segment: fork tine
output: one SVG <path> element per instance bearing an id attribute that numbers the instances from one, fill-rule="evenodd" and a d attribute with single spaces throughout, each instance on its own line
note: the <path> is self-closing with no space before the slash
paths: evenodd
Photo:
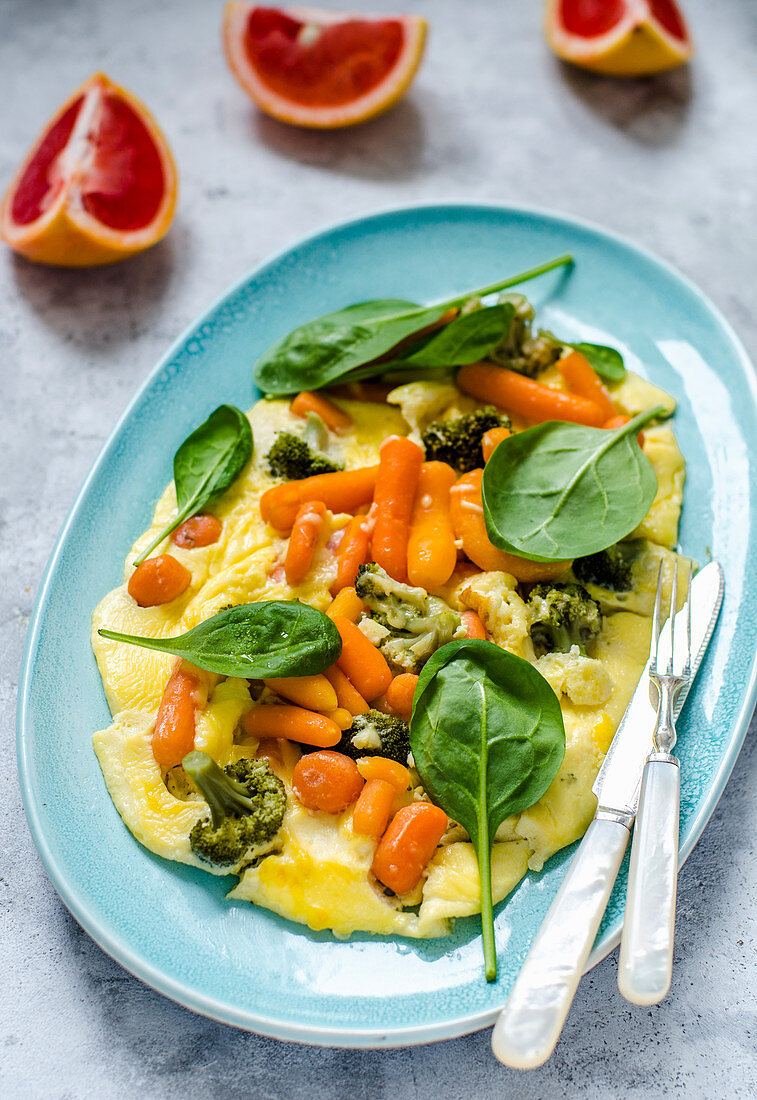
<path id="1" fill-rule="evenodd" d="M 658 575 L 653 614 L 653 621 L 652 636 L 650 654 L 651 659 L 650 668 L 651 673 L 657 673 L 657 662 L 661 622 L 662 584 L 663 577 L 662 562 L 660 562 L 658 569 Z"/>
<path id="2" fill-rule="evenodd" d="M 686 606 L 686 654 L 682 676 L 689 678 L 691 674 L 691 651 L 692 647 L 691 636 L 691 597 L 692 575 L 693 570 L 690 562 L 687 583 Z"/>
<path id="3" fill-rule="evenodd" d="M 670 649 L 669 658 L 666 670 L 666 675 L 673 675 L 674 667 L 673 663 L 675 647 L 675 617 L 677 608 L 678 586 L 678 557 L 676 556 L 674 567 L 672 584 L 671 588 L 669 617 L 670 621 Z"/>

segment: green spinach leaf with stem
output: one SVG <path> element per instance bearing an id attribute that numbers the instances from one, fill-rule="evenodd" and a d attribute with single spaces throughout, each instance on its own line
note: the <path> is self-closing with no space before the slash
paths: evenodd
<path id="1" fill-rule="evenodd" d="M 664 409 L 659 406 L 641 413 L 615 431 L 556 421 L 536 425 L 503 441 L 486 464 L 482 480 L 482 496 L 487 533 L 494 544 L 509 553 L 540 562 L 563 561 L 597 553 L 628 535 L 647 514 L 658 488 L 654 468 L 637 443 L 637 432 L 649 421 L 664 414 Z"/>
<path id="2" fill-rule="evenodd" d="M 483 942 L 486 980 L 493 981 L 497 975 L 491 882 L 491 852 L 496 830 L 506 817 L 527 809 L 540 799 L 556 776 L 565 754 L 565 736 L 562 712 L 555 692 L 531 663 L 485 640 L 464 640 L 450 642 L 438 650 L 423 667 L 415 693 L 410 728 L 411 751 L 423 785 L 431 800 L 468 831 L 476 854 L 479 869 Z"/>
<path id="3" fill-rule="evenodd" d="M 412 348 L 406 355 L 383 366 L 382 370 L 405 369 L 416 367 L 457 367 L 486 358 L 491 352 L 507 335 L 514 313 L 514 307 L 510 302 L 482 308 L 457 318 L 433 334 L 417 350 Z"/>
<path id="4" fill-rule="evenodd" d="M 227 676 L 261 679 L 272 677 L 313 675 L 331 666 L 341 653 L 341 638 L 333 621 L 317 609 L 298 601 L 262 601 L 232 607 L 221 611 L 184 634 L 174 638 L 150 638 L 101 629 L 97 632 L 102 637 L 173 655 L 187 660 L 199 668 Z"/>
<path id="5" fill-rule="evenodd" d="M 482 297 L 533 278 L 555 268 L 573 263 L 570 255 L 563 255 L 527 271 L 490 285 L 468 292 L 432 306 L 420 306 L 391 299 L 364 303 L 324 315 L 300 326 L 281 339 L 259 358 L 254 368 L 254 380 L 264 394 L 280 396 L 296 393 L 304 389 L 317 389 L 334 382 L 385 356 L 404 341 L 439 321 L 450 308 L 460 306 L 473 297 Z M 375 374 L 383 373 L 386 367 L 376 364 Z"/>
<path id="6" fill-rule="evenodd" d="M 585 357 L 598 375 L 605 381 L 612 383 L 621 382 L 627 373 L 622 354 L 616 349 L 608 346 L 584 342 L 571 343 L 560 338 L 549 332 L 545 332 L 544 335 L 563 345 L 579 352 Z"/>
<path id="7" fill-rule="evenodd" d="M 135 565 L 145 560 L 158 544 L 186 519 L 195 514 L 227 490 L 237 478 L 253 454 L 253 439 L 249 420 L 242 411 L 232 405 L 221 405 L 185 439 L 176 452 L 173 465 L 177 504 L 177 516 L 152 541 L 136 560 Z"/>

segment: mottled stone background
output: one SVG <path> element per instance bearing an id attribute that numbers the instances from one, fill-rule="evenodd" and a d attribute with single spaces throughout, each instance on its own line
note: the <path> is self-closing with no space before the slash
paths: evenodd
<path id="1" fill-rule="evenodd" d="M 537 0 L 403 0 L 399 6 L 428 15 L 433 25 L 427 56 L 411 94 L 390 114 L 353 131 L 321 134 L 293 130 L 259 116 L 227 72 L 219 43 L 221 2 L 193 0 L 0 0 L 0 181 L 4 187 L 30 140 L 57 105 L 97 67 L 142 95 L 167 132 L 181 168 L 181 196 L 177 220 L 167 240 L 151 252 L 116 267 L 88 272 L 46 270 L 0 253 L 0 376 L 2 388 L 0 523 L 2 854 L 0 858 L 0 1091 L 4 1097 L 61 1100 L 145 1098 L 452 1098 L 745 1097 L 757 1094 L 755 1049 L 756 905 L 754 784 L 757 768 L 754 738 L 748 740 L 721 803 L 681 876 L 673 989 L 665 1003 L 650 1010 L 631 1008 L 616 991 L 616 956 L 609 957 L 583 982 L 557 1053 L 544 1069 L 524 1076 L 505 1070 L 490 1055 L 488 1034 L 390 1053 L 320 1050 L 258 1038 L 195 1016 L 138 983 L 96 947 L 69 916 L 46 878 L 25 825 L 16 778 L 13 741 L 15 688 L 25 631 L 46 558 L 81 481 L 131 394 L 176 335 L 224 288 L 268 255 L 331 221 L 410 201 L 462 198 L 533 203 L 589 217 L 652 248 L 696 281 L 735 325 L 754 355 L 757 345 L 754 308 L 757 153 L 757 4 L 752 0 L 689 0 L 685 4 L 700 51 L 691 68 L 647 81 L 612 82 L 563 67 L 543 46 Z M 393 0 L 370 0 L 374 9 L 393 10 Z"/>

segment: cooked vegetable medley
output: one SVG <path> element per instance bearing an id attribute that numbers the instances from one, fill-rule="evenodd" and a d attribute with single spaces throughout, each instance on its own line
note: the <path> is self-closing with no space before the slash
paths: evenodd
<path id="1" fill-rule="evenodd" d="M 593 780 L 647 658 L 658 569 L 671 584 L 685 467 L 669 421 L 672 398 L 626 369 L 617 350 L 599 345 L 569 344 L 536 327 L 533 307 L 521 293 L 482 307 L 481 298 L 569 260 L 561 259 L 433 308 L 393 299 L 350 307 L 302 326 L 268 351 L 255 368 L 259 385 L 270 395 L 247 414 L 223 404 L 177 447 L 173 481 L 159 501 L 151 525 L 127 556 L 124 579 L 94 610 L 93 644 L 114 721 L 93 739 L 108 789 L 126 825 L 151 852 L 216 873 L 240 876 L 231 894 L 316 929 L 444 937 L 455 917 L 481 912 L 486 978 L 497 976 L 492 910 L 525 875 L 583 834 L 594 812 Z"/>

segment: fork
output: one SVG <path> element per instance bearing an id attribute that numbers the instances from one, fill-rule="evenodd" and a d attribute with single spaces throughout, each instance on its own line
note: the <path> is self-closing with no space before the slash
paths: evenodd
<path id="1" fill-rule="evenodd" d="M 680 792 L 680 761 L 672 753 L 676 740 L 674 709 L 679 692 L 691 680 L 691 570 L 688 579 L 686 602 L 682 614 L 676 615 L 678 588 L 678 563 L 676 559 L 670 601 L 670 644 L 667 664 L 662 668 L 661 646 L 663 569 L 660 563 L 654 609 L 649 679 L 657 691 L 657 716 L 653 733 L 653 749 L 645 763 L 632 845 L 618 977 L 619 992 L 630 1002 L 641 1005 L 657 1004 L 668 992 L 671 983 L 677 884 Z M 685 643 L 682 654 L 680 635 L 685 623 Z"/>

